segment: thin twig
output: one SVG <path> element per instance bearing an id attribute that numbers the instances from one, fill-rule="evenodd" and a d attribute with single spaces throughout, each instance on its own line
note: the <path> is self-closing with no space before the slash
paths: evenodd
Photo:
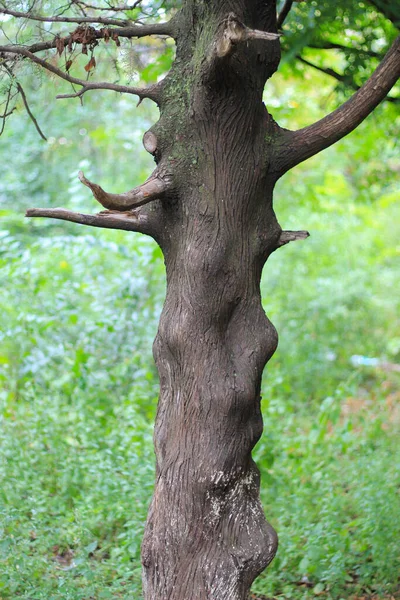
<path id="1" fill-rule="evenodd" d="M 37 56 L 24 47 L 14 45 L 10 46 L 0 46 L 0 53 L 13 54 L 24 56 L 42 67 L 68 82 L 82 87 L 81 93 L 75 95 L 80 96 L 87 91 L 98 89 L 104 89 L 136 95 L 140 98 L 149 98 L 156 102 L 158 99 L 159 85 L 155 84 L 146 88 L 137 88 L 104 82 L 90 82 L 80 79 L 74 77 L 42 59 Z M 61 98 L 66 97 L 65 95 L 60 95 Z"/>
<path id="2" fill-rule="evenodd" d="M 334 78 L 338 81 L 342 83 L 346 84 L 356 90 L 359 89 L 359 86 L 355 85 L 354 82 L 347 77 L 328 67 L 322 67 L 311 62 L 299 55 L 295 57 L 301 62 L 307 66 L 311 67 L 321 72 Z"/>
<path id="3" fill-rule="evenodd" d="M 333 49 L 342 51 L 360 54 L 360 53 L 369 56 L 381 59 L 383 55 L 371 50 L 366 50 L 340 44 L 331 42 L 316 42 L 307 44 L 308 48 L 319 50 L 333 50 Z"/>
<path id="4" fill-rule="evenodd" d="M 294 0 L 286 0 L 282 9 L 277 18 L 277 26 L 279 30 L 283 25 L 291 9 L 294 2 Z"/>
<path id="5" fill-rule="evenodd" d="M 8 89 L 8 90 L 5 109 L 4 113 L 0 117 L 2 119 L 2 123 L 0 133 L 0 137 L 4 131 L 6 118 L 16 109 L 14 108 L 8 112 L 7 113 L 11 98 L 12 87 L 11 83 Z"/>
<path id="6" fill-rule="evenodd" d="M 324 74 L 329 76 L 335 79 L 339 82 L 355 91 L 359 91 L 360 86 L 356 84 L 352 78 L 345 75 L 340 74 L 336 71 L 330 68 L 326 67 L 322 67 L 305 59 L 299 55 L 297 55 L 296 58 L 305 65 L 313 68 Z M 400 103 L 400 97 L 386 96 L 384 101 L 396 104 Z"/>
<path id="7" fill-rule="evenodd" d="M 26 95 L 22 87 L 19 82 L 16 82 L 17 88 L 18 90 L 21 95 L 25 108 L 30 118 L 34 124 L 36 129 L 43 140 L 47 141 L 46 137 L 42 131 L 36 119 L 32 113 L 30 109 L 29 105 L 27 101 Z"/>

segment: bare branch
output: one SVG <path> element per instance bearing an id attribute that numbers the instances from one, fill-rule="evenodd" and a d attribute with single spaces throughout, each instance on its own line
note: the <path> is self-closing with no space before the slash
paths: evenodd
<path id="1" fill-rule="evenodd" d="M 125 38 L 129 39 L 134 38 L 140 38 L 153 35 L 162 35 L 174 37 L 174 22 L 172 18 L 169 22 L 144 25 L 133 25 L 122 27 L 113 27 L 112 29 L 104 28 L 98 30 L 90 26 L 90 39 L 93 41 L 108 38 Z M 23 47 L 32 54 L 39 52 L 56 48 L 59 40 L 56 35 L 52 40 L 42 42 L 38 42 L 28 47 Z M 70 44 L 75 43 L 79 43 L 75 31 L 63 38 L 65 48 Z M 11 45 L 7 48 L 15 47 Z"/>
<path id="2" fill-rule="evenodd" d="M 282 231 L 278 244 L 278 247 L 281 247 L 291 242 L 301 240 L 307 239 L 310 235 L 311 234 L 307 231 L 303 230 L 297 231 L 292 231 L 286 230 L 288 231 Z"/>
<path id="3" fill-rule="evenodd" d="M 26 95 L 20 83 L 18 82 L 17 81 L 16 85 L 19 92 L 20 93 L 26 110 L 35 127 L 41 138 L 45 141 L 47 141 L 46 137 L 42 131 L 36 119 L 31 111 L 27 100 Z"/>
<path id="4" fill-rule="evenodd" d="M 281 29 L 291 9 L 294 2 L 294 0 L 286 0 L 282 9 L 277 18 L 277 29 Z"/>
<path id="5" fill-rule="evenodd" d="M 104 206 L 110 209 L 94 215 L 75 212 L 60 208 L 37 208 L 27 209 L 26 217 L 44 217 L 57 219 L 100 228 L 116 229 L 139 232 L 149 235 L 157 240 L 161 240 L 163 236 L 162 203 L 155 201 L 161 198 L 169 186 L 170 182 L 167 176 L 162 177 L 156 172 L 141 186 L 124 194 L 108 194 L 99 186 L 86 179 L 81 171 L 79 174 L 79 178 L 83 184 L 90 188 L 95 198 Z"/>
<path id="6" fill-rule="evenodd" d="M 258 30 L 254 30 L 247 27 L 241 22 L 235 14 L 230 13 L 227 18 L 223 23 L 223 28 L 217 40 L 215 49 L 217 57 L 222 58 L 231 54 L 237 44 L 248 41 L 253 40 L 275 41 L 279 39 L 280 35 L 276 33 L 272 33 Z"/>
<path id="7" fill-rule="evenodd" d="M 26 217 L 41 217 L 52 218 L 100 228 L 115 229 L 145 233 L 152 235 L 148 215 L 135 211 L 120 212 L 108 211 L 104 211 L 94 215 L 85 214 L 71 211 L 61 208 L 48 209 L 35 208 L 26 210 Z"/>
<path id="8" fill-rule="evenodd" d="M 168 188 L 170 183 L 168 178 L 159 176 L 156 171 L 144 184 L 135 188 L 128 192 L 120 194 L 114 194 L 105 192 L 100 186 L 86 179 L 81 170 L 79 176 L 80 181 L 85 185 L 90 188 L 96 200 L 106 208 L 113 210 L 125 211 L 148 203 L 163 196 Z"/>
<path id="9" fill-rule="evenodd" d="M 111 18 L 98 16 L 100 17 L 68 17 L 60 16 L 48 17 L 40 15 L 36 15 L 29 12 L 27 13 L 12 10 L 4 8 L 0 8 L 0 14 L 10 15 L 19 18 L 25 18 L 31 20 L 43 22 L 78 23 L 76 24 L 87 23 L 96 23 L 108 25 L 125 26 L 130 24 L 129 20 Z"/>
<path id="10" fill-rule="evenodd" d="M 277 174 L 280 176 L 291 168 L 328 147 L 355 129 L 374 109 L 385 97 L 400 77 L 400 35 L 395 41 L 383 60 L 369 79 L 351 98 L 336 110 L 321 120 L 309 126 L 295 132 L 283 130 L 280 145 L 281 150 L 277 149 L 275 157 Z"/>
<path id="11" fill-rule="evenodd" d="M 160 86 L 156 84 L 145 88 L 138 88 L 103 82 L 93 82 L 76 78 L 72 76 L 44 60 L 38 57 L 23 46 L 11 45 L 7 46 L 0 46 L 0 53 L 20 55 L 25 57 L 68 82 L 72 84 L 81 86 L 83 89 L 80 93 L 71 95 L 59 95 L 60 98 L 80 96 L 87 91 L 98 89 L 104 89 L 136 95 L 141 99 L 148 98 L 156 102 L 158 101 L 159 92 Z"/>

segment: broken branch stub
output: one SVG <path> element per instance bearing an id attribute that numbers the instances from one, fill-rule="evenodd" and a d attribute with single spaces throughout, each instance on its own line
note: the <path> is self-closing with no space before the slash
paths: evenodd
<path id="1" fill-rule="evenodd" d="M 252 40 L 276 41 L 281 37 L 280 34 L 257 30 L 246 27 L 235 14 L 230 13 L 225 21 L 224 20 L 222 31 L 216 42 L 216 55 L 220 58 L 228 56 L 233 52 L 235 46 L 240 43 Z"/>
<path id="2" fill-rule="evenodd" d="M 283 246 L 291 242 L 301 240 L 307 239 L 311 234 L 307 231 L 303 230 L 297 231 L 292 231 L 286 230 L 288 231 L 282 231 L 278 243 L 278 248 Z"/>
<path id="3" fill-rule="evenodd" d="M 153 175 L 143 184 L 127 192 L 119 194 L 108 193 L 97 184 L 90 181 L 85 177 L 81 170 L 77 176 L 83 184 L 91 189 L 93 195 L 98 202 L 107 209 L 119 211 L 126 211 L 141 206 L 161 197 L 167 189 L 167 181 L 163 178 Z"/>

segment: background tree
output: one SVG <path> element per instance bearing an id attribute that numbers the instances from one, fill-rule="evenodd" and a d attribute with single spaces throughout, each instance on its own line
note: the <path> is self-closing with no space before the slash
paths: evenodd
<path id="1" fill-rule="evenodd" d="M 166 258 L 168 281 L 167 300 L 155 348 L 161 376 L 161 394 L 156 441 L 159 462 L 156 493 L 143 548 L 148 597 L 191 597 L 195 592 L 203 597 L 245 597 L 252 580 L 273 556 L 275 549 L 274 533 L 265 523 L 259 506 L 257 474 L 249 454 L 260 433 L 259 390 L 262 367 L 276 346 L 276 333 L 265 319 L 259 300 L 258 286 L 262 265 L 273 250 L 290 241 L 307 235 L 303 232 L 281 232 L 272 210 L 271 197 L 274 183 L 287 169 L 323 149 L 353 129 L 378 103 L 398 78 L 398 50 L 396 44 L 377 72 L 353 100 L 319 123 L 293 134 L 277 127 L 260 102 L 264 81 L 275 70 L 279 57 L 273 34 L 276 30 L 275 7 L 235 6 L 236 16 L 226 12 L 227 6 L 205 9 L 188 3 L 170 24 L 145 30 L 176 36 L 178 45 L 177 59 L 163 84 L 143 89 L 83 80 L 69 75 L 71 57 L 66 61 L 66 73 L 34 53 L 55 47 L 60 55 L 72 43 L 93 51 L 98 38 L 129 37 L 145 33 L 127 25 L 120 30 L 96 32 L 79 26 L 71 35 L 29 47 L 3 46 L 6 72 L 12 77 L 15 64 L 6 59 L 11 55 L 20 55 L 81 88 L 74 96 L 99 87 L 134 93 L 158 101 L 161 111 L 160 123 L 144 137 L 145 146 L 156 158 L 157 170 L 143 186 L 123 195 L 108 194 L 81 175 L 81 179 L 108 210 L 95 217 L 61 210 L 31 211 L 31 216 L 51 216 L 97 226 L 141 231 L 152 235 L 160 243 Z M 85 68 L 90 73 L 97 64 L 92 54 Z M 128 213 L 133 207 L 151 202 L 150 208 Z M 253 156 L 242 173 L 237 166 Z M 172 549 L 170 554 L 165 552 L 166 543 Z M 221 155 L 220 147 L 230 149 Z M 242 114 L 245 106 L 253 110 Z"/>

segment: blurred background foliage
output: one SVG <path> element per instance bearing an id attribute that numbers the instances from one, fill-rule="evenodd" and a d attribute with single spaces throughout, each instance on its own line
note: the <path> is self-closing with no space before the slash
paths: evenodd
<path id="1" fill-rule="evenodd" d="M 73 100 L 54 102 L 55 85 L 42 85 L 33 72 L 23 81 L 31 106 L 48 140 L 42 141 L 18 100 L 1 138 L 0 172 L 0 598 L 87 600 L 140 598 L 140 543 L 154 479 L 152 432 L 159 384 L 151 353 L 164 295 L 165 281 L 162 254 L 151 239 L 131 233 L 91 229 L 58 221 L 24 220 L 24 209 L 35 206 L 62 206 L 87 212 L 99 209 L 89 193 L 76 179 L 79 168 L 106 188 L 121 192 L 142 182 L 152 170 L 152 159 L 141 147 L 142 134 L 157 118 L 156 108 L 145 101 L 137 110 L 133 99 L 106 92 L 86 94 L 83 104 Z M 312 237 L 276 252 L 265 267 L 262 285 L 264 308 L 280 333 L 280 347 L 266 369 L 262 390 L 265 432 L 254 453 L 262 474 L 262 498 L 267 515 L 281 536 L 278 557 L 254 585 L 256 592 L 280 598 L 337 600 L 372 594 L 383 598 L 398 591 L 400 566 L 400 463 L 399 432 L 400 418 L 399 235 L 399 113 L 395 102 L 384 102 L 357 131 L 331 149 L 294 169 L 277 184 L 275 204 L 280 223 L 285 229 L 309 228 Z M 345 51 L 310 48 L 328 37 L 331 41 L 383 50 L 393 34 L 395 23 L 381 15 L 372 20 L 372 3 L 308 3 L 297 4 L 285 23 L 285 45 L 291 36 L 298 46 L 266 88 L 265 103 L 279 124 L 293 129 L 303 126 L 331 111 L 354 84 L 337 90 L 338 80 L 294 58 L 300 54 L 321 65 L 333 60 L 346 72 Z M 143 49 L 142 76 L 147 82 L 162 75 L 168 61 L 147 60 Z M 351 6 L 368 25 L 344 31 L 345 7 Z M 354 72 L 354 81 L 360 84 L 376 59 L 365 53 L 365 63 Z M 333 11 L 341 18 L 319 21 L 322 11 Z"/>

